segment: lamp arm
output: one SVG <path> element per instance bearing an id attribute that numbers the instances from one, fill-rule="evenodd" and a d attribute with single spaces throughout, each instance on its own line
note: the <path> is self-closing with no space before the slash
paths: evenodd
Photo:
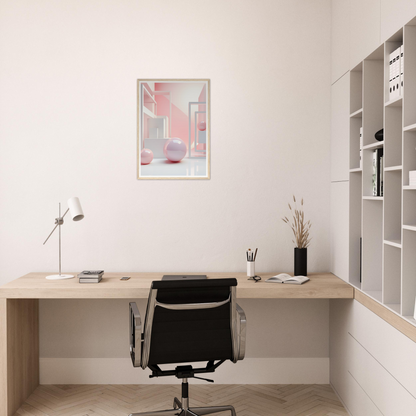
<path id="1" fill-rule="evenodd" d="M 48 240 L 55 230 L 59 225 L 63 224 L 63 219 L 68 212 L 69 211 L 69 207 L 65 212 L 63 216 L 55 219 L 55 226 L 43 244 L 44 245 Z"/>
<path id="2" fill-rule="evenodd" d="M 44 241 L 43 245 L 47 242 L 50 237 L 58 226 L 60 224 L 56 224 L 56 225 L 48 236 L 46 240 Z"/>

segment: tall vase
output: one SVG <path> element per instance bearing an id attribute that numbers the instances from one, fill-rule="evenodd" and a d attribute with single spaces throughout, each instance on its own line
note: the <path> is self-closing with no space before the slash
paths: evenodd
<path id="1" fill-rule="evenodd" d="M 307 248 L 294 248 L 294 275 L 296 276 L 300 275 L 307 276 Z"/>

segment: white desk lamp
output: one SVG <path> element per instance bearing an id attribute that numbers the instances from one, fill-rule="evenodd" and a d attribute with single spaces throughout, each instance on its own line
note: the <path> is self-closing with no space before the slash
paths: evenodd
<path id="1" fill-rule="evenodd" d="M 58 226 L 59 228 L 59 275 L 50 275 L 46 277 L 46 279 L 53 280 L 59 280 L 73 278 L 75 275 L 61 274 L 61 226 L 64 222 L 64 217 L 69 211 L 71 216 L 74 221 L 78 221 L 83 220 L 84 216 L 79 199 L 78 197 L 71 197 L 67 202 L 69 207 L 61 218 L 61 205 L 59 202 L 59 217 L 55 219 L 55 226 L 43 244 L 45 244 Z"/>

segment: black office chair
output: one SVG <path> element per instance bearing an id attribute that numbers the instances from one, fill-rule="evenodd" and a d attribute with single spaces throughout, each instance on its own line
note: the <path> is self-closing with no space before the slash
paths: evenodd
<path id="1" fill-rule="evenodd" d="M 182 380 L 182 401 L 174 398 L 173 409 L 169 410 L 131 414 L 130 416 L 165 416 L 170 415 L 193 416 L 206 415 L 230 410 L 232 416 L 237 416 L 233 406 L 198 407 L 189 407 L 188 378 L 201 378 L 195 375 L 213 372 L 228 359 L 235 363 L 243 359 L 245 354 L 246 320 L 244 312 L 236 302 L 236 279 L 231 279 L 220 279 L 157 281 L 152 282 L 147 307 L 143 333 L 141 318 L 136 303 L 130 303 L 130 353 L 134 367 L 149 368 L 153 373 L 148 377 L 175 376 Z M 173 369 L 162 370 L 158 365 L 167 364 L 181 364 L 186 362 L 188 365 L 180 365 Z M 193 368 L 189 363 L 202 362 L 208 362 L 204 367 Z"/>

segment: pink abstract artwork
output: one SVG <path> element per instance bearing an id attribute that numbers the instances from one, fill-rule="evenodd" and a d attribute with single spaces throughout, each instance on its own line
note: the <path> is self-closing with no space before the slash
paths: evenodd
<path id="1" fill-rule="evenodd" d="M 138 80 L 138 178 L 139 179 L 210 179 L 210 174 L 210 109 L 210 80 Z"/>

